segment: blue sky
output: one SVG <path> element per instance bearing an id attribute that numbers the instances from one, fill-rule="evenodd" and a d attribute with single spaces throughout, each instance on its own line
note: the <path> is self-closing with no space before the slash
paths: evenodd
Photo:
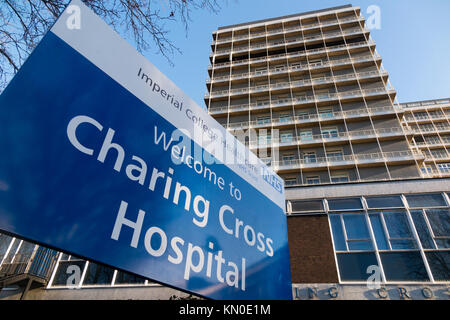
<path id="1" fill-rule="evenodd" d="M 450 0 L 362 0 L 358 1 L 314 0 L 221 0 L 222 8 L 218 15 L 202 11 L 193 12 L 187 36 L 181 23 L 171 23 L 166 26 L 171 30 L 169 37 L 181 50 L 182 54 L 177 53 L 171 58 L 175 66 L 170 66 L 165 58 L 151 50 L 145 56 L 202 107 L 204 107 L 203 96 L 206 91 L 205 81 L 209 62 L 210 45 L 212 38 L 211 33 L 221 26 L 280 16 L 348 4 L 361 7 L 361 11 L 366 18 L 370 16 L 366 11 L 370 5 L 378 5 L 381 9 L 381 29 L 372 30 L 371 34 L 383 59 L 384 66 L 389 73 L 391 84 L 397 89 L 399 102 L 406 102 L 450 97 L 450 20 L 448 16 L 450 5 Z"/>

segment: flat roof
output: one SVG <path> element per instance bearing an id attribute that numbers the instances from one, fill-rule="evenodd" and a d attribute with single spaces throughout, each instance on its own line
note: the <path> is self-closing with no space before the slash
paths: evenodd
<path id="1" fill-rule="evenodd" d="M 238 24 L 231 25 L 219 27 L 218 30 L 222 30 L 225 29 L 238 27 L 248 25 L 260 23 L 272 21 L 284 19 L 291 18 L 299 16 L 314 14 L 319 13 L 336 10 L 342 9 L 349 8 L 353 7 L 353 5 L 349 4 L 345 5 L 339 6 L 329 8 L 311 11 L 300 13 L 288 15 L 277 17 L 272 18 L 264 19 Z"/>

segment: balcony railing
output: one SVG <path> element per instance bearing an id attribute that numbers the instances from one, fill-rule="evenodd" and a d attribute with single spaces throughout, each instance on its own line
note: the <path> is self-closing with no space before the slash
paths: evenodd
<path id="1" fill-rule="evenodd" d="M 280 137 L 276 139 L 272 138 L 267 138 L 264 136 L 260 136 L 260 139 L 249 141 L 248 145 L 250 149 L 266 148 L 297 145 L 315 144 L 339 141 L 377 138 L 396 136 L 402 135 L 410 133 L 409 128 L 380 128 L 381 129 L 351 131 L 347 132 L 338 132 L 326 133 L 293 137 L 285 138 L 287 137 Z"/>
<path id="2" fill-rule="evenodd" d="M 246 59 L 229 62 L 218 63 L 214 64 L 214 68 L 218 69 L 219 68 L 228 67 L 231 65 L 235 66 L 250 63 L 255 63 L 259 62 L 270 61 L 280 59 L 287 59 L 291 58 L 304 56 L 308 54 L 331 52 L 348 49 L 353 49 L 358 48 L 369 45 L 374 45 L 375 43 L 373 40 L 363 41 L 343 45 L 339 45 L 314 49 L 311 49 L 303 51 L 290 53 L 284 53 L 275 55 Z M 212 69 L 213 65 L 209 65 L 207 69 Z"/>
<path id="3" fill-rule="evenodd" d="M 334 93 L 318 95 L 316 97 L 312 96 L 307 96 L 281 99 L 238 105 L 234 105 L 229 107 L 222 107 L 209 109 L 209 114 L 217 114 L 222 113 L 265 109 L 293 105 L 298 105 L 323 101 L 342 99 L 354 97 L 368 96 L 375 95 L 395 93 L 395 89 L 391 87 L 385 88 L 377 88 L 362 90 L 358 90 L 339 93 Z M 345 115 L 340 117 L 358 117 L 359 115 L 363 116 L 369 114 L 375 115 L 376 114 L 383 114 L 384 111 L 391 112 L 395 110 L 391 107 L 381 107 L 384 109 L 374 108 L 368 110 L 370 111 L 364 111 L 364 109 L 353 110 L 345 111 Z M 307 120 L 313 120 L 310 116 Z M 244 126 L 248 126 L 248 122 L 243 122 L 247 124 Z M 296 117 L 293 121 L 297 121 Z M 234 127 L 230 125 L 229 128 Z"/>
<path id="4" fill-rule="evenodd" d="M 356 22 L 365 19 L 362 17 L 350 17 L 352 18 L 341 19 L 338 21 L 332 21 L 321 23 L 317 23 L 305 26 L 296 26 L 284 28 L 279 28 L 260 32 L 247 34 L 243 34 L 238 36 L 224 38 L 216 41 L 213 40 L 212 43 L 220 44 L 232 41 L 243 40 L 251 38 L 256 38 L 261 36 L 272 35 L 279 33 L 284 33 L 292 31 L 301 31 L 330 26 L 339 24 L 340 23 Z"/>
<path id="5" fill-rule="evenodd" d="M 404 119 L 408 122 L 417 122 L 435 120 L 446 120 L 448 117 L 449 116 L 443 113 L 444 114 L 438 114 L 420 115 L 414 115 L 414 117 L 409 116 L 405 116 Z"/>
<path id="6" fill-rule="evenodd" d="M 295 38 L 286 40 L 278 39 L 274 41 L 267 42 L 250 45 L 245 45 L 237 46 L 232 48 L 215 50 L 217 51 L 211 53 L 211 55 L 223 55 L 231 53 L 235 53 L 257 49 L 269 48 L 273 47 L 304 43 L 304 42 L 318 40 L 324 40 L 333 38 L 338 37 L 352 35 L 362 33 L 369 32 L 369 29 L 365 28 L 357 28 L 336 32 L 300 37 Z"/>
<path id="7" fill-rule="evenodd" d="M 289 82 L 284 82 L 276 83 L 269 85 L 264 85 L 249 87 L 239 88 L 228 90 L 212 91 L 209 95 L 205 93 L 205 99 L 209 96 L 213 97 L 217 97 L 228 96 L 252 93 L 270 91 L 268 90 L 284 89 L 295 88 L 309 86 L 319 84 L 336 83 L 344 81 L 363 79 L 374 77 L 386 76 L 388 72 L 384 71 L 367 71 L 369 72 L 356 73 L 336 76 L 332 76 L 309 79 L 300 80 Z"/>
<path id="8" fill-rule="evenodd" d="M 31 254 L 16 254 L 12 263 L 2 263 L 0 270 L 0 285 L 8 279 L 11 280 L 13 277 L 23 275 L 30 275 L 41 279 L 46 282 L 50 277 L 57 259 L 57 252 L 47 248 L 39 247 Z"/>
<path id="9" fill-rule="evenodd" d="M 266 70 L 256 71 L 246 73 L 234 74 L 216 77 L 210 80 L 207 79 L 207 82 L 214 82 L 241 79 L 252 77 L 270 75 L 291 72 L 312 69 L 316 69 L 320 68 L 337 66 L 350 64 L 354 63 L 373 61 L 377 60 L 381 58 L 378 54 L 372 55 L 367 55 L 353 58 L 349 58 L 336 60 L 313 63 L 306 63 L 295 65 L 271 68 Z M 209 96 L 208 92 L 205 97 Z"/>
<path id="10" fill-rule="evenodd" d="M 416 145 L 419 147 L 442 146 L 449 144 L 450 144 L 450 139 L 443 139 L 443 141 L 428 141 L 416 142 Z"/>
<path id="11" fill-rule="evenodd" d="M 413 151 L 406 151 L 384 152 L 379 153 L 361 154 L 347 155 L 328 157 L 320 157 L 303 159 L 299 159 L 275 161 L 271 161 L 266 159 L 265 163 L 277 171 L 308 168 L 323 167 L 327 167 L 359 164 L 383 162 L 387 162 L 406 161 L 423 159 L 424 157 L 421 152 Z"/>
<path id="12" fill-rule="evenodd" d="M 445 131 L 450 131 L 450 125 L 446 125 L 448 126 L 444 126 L 433 128 L 435 127 L 430 128 L 426 127 L 418 128 L 412 128 L 413 133 L 417 134 L 430 133 L 439 133 Z"/>

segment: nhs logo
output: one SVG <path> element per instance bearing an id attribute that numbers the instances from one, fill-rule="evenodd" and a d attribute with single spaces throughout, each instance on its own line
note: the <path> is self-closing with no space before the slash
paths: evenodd
<path id="1" fill-rule="evenodd" d="M 276 176 L 272 173 L 266 168 L 263 167 L 262 170 L 262 175 L 264 180 L 271 185 L 274 189 L 280 193 L 284 192 L 283 191 L 283 182 L 280 178 Z"/>

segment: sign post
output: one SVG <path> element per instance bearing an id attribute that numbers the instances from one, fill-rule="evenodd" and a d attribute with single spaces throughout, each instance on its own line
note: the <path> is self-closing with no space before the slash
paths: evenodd
<path id="1" fill-rule="evenodd" d="M 214 299 L 292 299 L 283 181 L 148 61 L 121 38 L 79 0 L 74 0 L 44 37 L 0 97 L 0 229 L 11 234 L 160 282 L 179 289 Z"/>

